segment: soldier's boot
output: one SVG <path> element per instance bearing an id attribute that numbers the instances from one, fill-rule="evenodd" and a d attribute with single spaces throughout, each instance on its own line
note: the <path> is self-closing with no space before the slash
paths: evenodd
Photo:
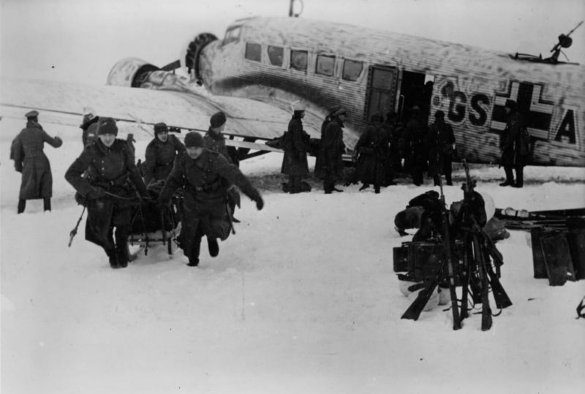
<path id="1" fill-rule="evenodd" d="M 447 173 L 446 175 L 445 173 L 446 183 L 448 186 L 452 186 L 453 185 L 452 180 L 452 175 L 449 173 Z"/>
<path id="2" fill-rule="evenodd" d="M 506 179 L 505 182 L 501 183 L 500 186 L 510 186 L 514 185 L 514 176 L 511 168 L 507 167 L 504 167 Z"/>
<path id="3" fill-rule="evenodd" d="M 301 178 L 297 176 L 289 176 L 289 190 L 290 194 L 296 194 L 301 192 L 300 184 L 301 182 Z"/>
<path id="4" fill-rule="evenodd" d="M 116 231 L 116 251 L 118 262 L 119 268 L 126 268 L 130 259 L 128 244 L 128 237 L 127 233 L 122 231 L 118 228 Z"/>
<path id="5" fill-rule="evenodd" d="M 521 168 L 517 168 L 516 171 L 516 182 L 513 186 L 517 188 L 522 188 L 523 186 L 523 169 Z"/>
<path id="6" fill-rule="evenodd" d="M 119 268 L 118 260 L 117 256 L 116 249 L 106 249 L 105 251 L 109 259 L 109 261 L 111 268 L 115 269 Z"/>
<path id="7" fill-rule="evenodd" d="M 209 253 L 211 257 L 215 257 L 218 256 L 219 252 L 219 246 L 216 238 L 208 236 L 207 235 L 208 249 Z"/>
<path id="8" fill-rule="evenodd" d="M 20 214 L 24 212 L 26 205 L 26 200 L 23 199 L 19 199 L 17 210 L 17 213 Z"/>
<path id="9" fill-rule="evenodd" d="M 199 263 L 200 245 L 201 241 L 201 237 L 197 236 L 195 240 L 193 242 L 190 252 L 188 256 L 189 261 L 187 265 L 191 267 L 197 267 Z"/>
<path id="10" fill-rule="evenodd" d="M 370 185 L 367 183 L 363 183 L 363 184 L 359 189 L 359 191 L 362 191 L 369 188 Z"/>
<path id="11" fill-rule="evenodd" d="M 434 182 L 434 186 L 438 186 L 440 185 L 440 181 L 439 177 L 441 176 L 437 175 L 434 175 L 433 178 Z"/>
<path id="12" fill-rule="evenodd" d="M 49 198 L 44 198 L 44 211 L 51 211 L 51 199 Z"/>

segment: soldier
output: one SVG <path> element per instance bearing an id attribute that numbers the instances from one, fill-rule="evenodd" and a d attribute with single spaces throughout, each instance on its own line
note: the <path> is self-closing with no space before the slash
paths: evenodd
<path id="1" fill-rule="evenodd" d="M 227 147 L 223 133 L 226 126 L 227 119 L 226 114 L 220 111 L 211 116 L 209 129 L 204 137 L 204 147 L 209 150 L 216 152 L 222 155 L 231 163 L 239 167 L 239 161 L 235 149 L 232 150 L 233 147 Z M 235 212 L 236 206 L 240 207 L 241 201 L 240 194 L 232 184 L 228 190 L 228 204 L 232 214 Z M 239 223 L 239 220 L 232 216 L 234 222 Z"/>
<path id="2" fill-rule="evenodd" d="M 324 130 L 321 142 L 320 152 L 324 178 L 324 190 L 325 194 L 330 194 L 334 191 L 338 192 L 342 192 L 343 190 L 335 188 L 335 183 L 343 178 L 343 160 L 342 156 L 345 150 L 345 145 L 343 141 L 343 122 L 347 114 L 346 109 L 340 108 L 331 114 L 331 120 Z"/>
<path id="3" fill-rule="evenodd" d="M 10 159 L 14 160 L 15 170 L 22 174 L 18 205 L 17 210 L 18 214 L 23 213 L 26 206 L 26 200 L 44 199 L 44 211 L 51 211 L 52 183 L 52 173 L 49 160 L 43 151 L 44 143 L 47 143 L 55 148 L 59 148 L 63 142 L 59 137 L 52 137 L 47 134 L 38 122 L 38 117 L 39 113 L 36 111 L 31 111 L 26 114 L 27 122 L 26 126 L 15 138 L 12 142 Z"/>
<path id="4" fill-rule="evenodd" d="M 360 137 L 355 147 L 355 151 L 360 154 L 357 166 L 358 178 L 362 181 L 363 185 L 359 190 L 363 190 L 368 188 L 370 183 L 373 183 L 376 195 L 380 193 L 380 187 L 386 184 L 386 163 L 389 155 L 388 136 L 387 132 L 382 126 L 383 118 L 383 114 L 373 114 L 370 123 Z"/>
<path id="5" fill-rule="evenodd" d="M 305 110 L 303 106 L 296 104 L 293 111 L 293 115 L 284 138 L 283 145 L 284 153 L 281 172 L 289 176 L 289 192 L 292 194 L 301 193 L 301 187 L 302 177 L 308 175 L 307 145 L 310 137 L 303 128 L 302 119 L 305 115 Z"/>
<path id="6" fill-rule="evenodd" d="M 452 185 L 452 158 L 455 146 L 455 139 L 451 125 L 444 121 L 444 112 L 440 110 L 435 112 L 435 121 L 430 127 L 426 139 L 426 143 L 428 152 L 429 164 L 428 174 L 433 177 L 435 186 L 439 186 L 439 177 L 444 174 L 447 185 Z"/>
<path id="7" fill-rule="evenodd" d="M 188 266 L 194 267 L 199 264 L 200 245 L 202 236 L 207 236 L 209 253 L 211 257 L 215 257 L 220 253 L 217 238 L 223 240 L 227 239 L 232 228 L 231 215 L 226 206 L 226 191 L 230 185 L 235 184 L 245 194 L 255 202 L 258 210 L 263 209 L 264 203 L 258 190 L 252 186 L 249 181 L 236 166 L 228 162 L 224 156 L 204 148 L 204 141 L 202 136 L 195 132 L 190 132 L 185 136 L 186 154 L 178 156 L 172 170 L 166 181 L 158 200 L 159 206 L 166 206 L 174 193 L 179 187 L 183 187 L 184 192 L 183 209 L 184 215 L 181 221 L 183 225 L 180 240 L 180 246 L 189 260 Z"/>
<path id="8" fill-rule="evenodd" d="M 131 217 L 133 209 L 137 202 L 137 191 L 142 198 L 148 199 L 147 189 L 139 173 L 134 161 L 134 154 L 126 141 L 116 138 L 118 130 L 115 120 L 108 117 L 100 117 L 97 126 L 97 132 L 98 138 L 95 143 L 87 147 L 68 169 L 64 178 L 73 186 L 85 202 L 88 212 L 85 233 L 86 240 L 101 246 L 107 254 L 111 268 L 123 268 L 127 266 L 129 259 L 127 242 L 131 227 Z"/>
<path id="9" fill-rule="evenodd" d="M 420 186 L 423 182 L 423 172 L 426 166 L 426 158 L 424 146 L 424 142 L 426 134 L 426 126 L 422 119 L 422 114 L 418 106 L 414 106 L 411 111 L 412 117 L 408 122 L 404 131 L 404 137 L 408 145 L 409 151 L 409 156 L 408 158 L 413 184 Z"/>
<path id="10" fill-rule="evenodd" d="M 185 153 L 185 147 L 175 135 L 169 135 L 169 130 L 166 124 L 161 122 L 154 125 L 154 131 L 155 137 L 147 146 L 145 154 L 145 161 L 142 167 L 145 184 L 148 185 L 152 182 L 160 181 L 164 181 L 172 169 L 173 163 L 177 154 Z"/>
<path id="11" fill-rule="evenodd" d="M 93 143 L 97 138 L 96 129 L 99 118 L 96 114 L 95 110 L 90 107 L 84 107 L 84 113 L 81 125 L 79 126 L 82 130 L 82 142 L 84 148 L 89 145 Z"/>
<path id="12" fill-rule="evenodd" d="M 517 110 L 517 103 L 512 100 L 506 100 L 505 109 L 508 116 L 506 127 L 501 138 L 501 147 L 502 151 L 501 160 L 501 164 L 504 168 L 506 179 L 500 186 L 511 186 L 519 188 L 523 188 L 523 167 L 525 166 L 529 152 L 529 137 L 526 130 L 523 117 Z M 514 176 L 513 169 L 516 173 L 516 182 L 514 182 Z"/>
<path id="13" fill-rule="evenodd" d="M 320 147 L 323 140 L 323 136 L 326 128 L 330 122 L 332 118 L 332 114 L 339 110 L 342 107 L 336 106 L 329 110 L 329 114 L 326 117 L 322 123 L 321 127 L 319 144 L 319 148 L 317 151 L 314 172 L 315 176 L 323 180 L 324 175 L 322 165 L 322 156 L 320 153 Z"/>

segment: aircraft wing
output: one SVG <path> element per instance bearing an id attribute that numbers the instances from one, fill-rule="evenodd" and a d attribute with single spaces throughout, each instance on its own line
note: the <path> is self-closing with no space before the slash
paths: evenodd
<path id="1" fill-rule="evenodd" d="M 223 134 L 244 137 L 248 142 L 256 139 L 267 140 L 281 136 L 287 129 L 291 116 L 290 112 L 267 103 L 245 98 L 212 96 L 202 88 L 200 93 L 155 90 L 110 86 L 96 86 L 54 81 L 24 80 L 3 78 L 1 82 L 0 111 L 2 116 L 24 120 L 24 114 L 33 109 L 41 111 L 41 123 L 51 123 L 78 127 L 81 123 L 84 107 L 92 107 L 99 116 L 109 116 L 121 121 L 150 125 L 147 130 L 153 130 L 152 125 L 159 122 L 164 122 L 170 127 L 204 132 L 208 130 L 211 115 L 221 110 L 226 113 L 229 121 Z M 315 117 L 306 123 L 307 131 L 312 137 L 319 138 L 320 121 Z M 264 145 L 256 144 L 252 149 L 264 148 Z M 266 147 L 266 151 L 279 151 L 272 148 Z"/>

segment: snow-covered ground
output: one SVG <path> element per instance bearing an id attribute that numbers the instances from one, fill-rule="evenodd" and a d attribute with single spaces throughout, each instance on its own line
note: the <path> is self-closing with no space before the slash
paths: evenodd
<path id="1" fill-rule="evenodd" d="M 54 173 L 53 212 L 44 215 L 41 201 L 29 202 L 25 214 L 15 214 L 20 177 L 8 159 L 10 140 L 25 123 L 3 120 L 0 124 L 1 225 L 2 393 L 353 393 L 580 393 L 585 385 L 585 319 L 576 320 L 575 308 L 585 294 L 585 281 L 569 282 L 561 287 L 550 287 L 547 280 L 534 280 L 529 234 L 513 231 L 510 238 L 497 244 L 505 258 L 501 281 L 514 304 L 495 319 L 491 331 L 480 331 L 481 315 L 472 315 L 458 332 L 452 330 L 451 313 L 440 307 L 422 314 L 417 322 L 399 319 L 411 301 L 400 293 L 392 262 L 392 249 L 411 237 L 400 238 L 394 230 L 393 217 L 413 197 L 431 188 L 428 178 L 424 187 L 416 188 L 404 180 L 376 195 L 373 190 L 358 192 L 358 184 L 345 188 L 345 192 L 326 195 L 313 179 L 313 192 L 290 196 L 279 191 L 281 155 L 271 154 L 244 161 L 241 168 L 263 192 L 266 204 L 261 212 L 244 196 L 235 235 L 220 244 L 220 255 L 212 260 L 203 246 L 200 268 L 189 268 L 180 249 L 170 259 L 161 245 L 119 271 L 110 269 L 104 252 L 84 240 L 84 220 L 70 249 L 66 243 L 82 209 L 73 201 L 73 190 L 62 175 L 81 150 L 80 130 L 45 127 L 51 135 L 60 134 L 66 141 L 61 149 L 46 148 Z M 532 210 L 582 207 L 585 202 L 585 174 L 582 168 L 527 168 L 525 189 L 498 188 L 503 172 L 495 167 L 474 166 L 471 173 L 478 181 L 478 190 L 490 193 L 499 208 L 511 207 Z M 456 165 L 455 186 L 444 188 L 448 203 L 462 198 L 463 171 Z M 136 130 L 138 152 L 143 153 L 148 137 Z"/>

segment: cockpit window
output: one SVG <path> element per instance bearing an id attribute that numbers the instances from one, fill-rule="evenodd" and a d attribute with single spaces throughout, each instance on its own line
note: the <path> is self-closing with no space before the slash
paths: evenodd
<path id="1" fill-rule="evenodd" d="M 229 43 L 239 41 L 240 36 L 241 32 L 241 27 L 239 26 L 235 26 L 237 27 L 232 27 L 227 30 L 224 38 L 223 45 L 225 45 Z"/>
<path id="2" fill-rule="evenodd" d="M 267 51 L 269 59 L 271 65 L 277 66 L 281 66 L 283 65 L 283 61 L 284 51 L 282 47 L 272 46 L 268 46 Z"/>
<path id="3" fill-rule="evenodd" d="M 246 47 L 245 56 L 246 59 L 258 62 L 261 62 L 261 44 L 253 43 L 246 43 Z"/>
<path id="4" fill-rule="evenodd" d="M 349 81 L 356 81 L 362 73 L 363 67 L 363 62 L 356 61 L 345 59 L 344 62 L 342 78 Z"/>
<path id="5" fill-rule="evenodd" d="M 291 50 L 291 52 L 290 67 L 294 69 L 302 71 L 306 71 L 307 70 L 308 58 L 308 53 L 307 51 L 297 50 Z"/>
<path id="6" fill-rule="evenodd" d="M 335 56 L 325 55 L 318 55 L 316 65 L 316 74 L 326 75 L 327 76 L 334 76 Z"/>

